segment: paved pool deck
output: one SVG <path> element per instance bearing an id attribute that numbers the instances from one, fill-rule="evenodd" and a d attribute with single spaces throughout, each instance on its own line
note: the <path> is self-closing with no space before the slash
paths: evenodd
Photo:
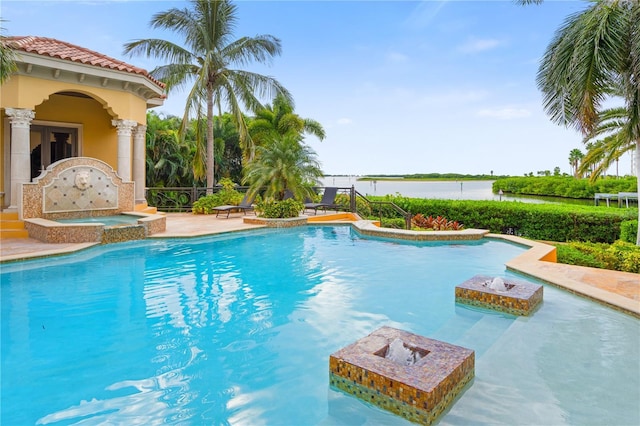
<path id="1" fill-rule="evenodd" d="M 551 246 L 517 237 L 494 234 L 487 234 L 488 238 L 500 239 L 531 247 L 528 251 L 506 263 L 507 269 L 539 279 L 548 284 L 556 286 L 607 305 L 640 319 L 640 274 L 629 273 L 561 264 L 540 259 L 548 256 Z M 210 215 L 196 215 L 188 213 L 167 213 L 166 230 L 148 238 L 177 238 L 194 237 L 261 228 L 265 225 L 245 223 L 243 213 L 232 214 L 229 218 Z M 62 244 L 48 244 L 29 238 L 0 240 L 0 271 L 4 262 L 71 253 L 96 245 L 96 243 Z M 326 219 L 321 222 L 326 224 L 347 223 L 343 219 L 331 221 L 331 212 L 318 212 L 318 216 L 308 216 Z"/>

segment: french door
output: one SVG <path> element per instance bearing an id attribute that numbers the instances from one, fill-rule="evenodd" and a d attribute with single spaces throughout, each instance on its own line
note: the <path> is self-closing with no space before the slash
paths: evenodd
<path id="1" fill-rule="evenodd" d="M 41 171 L 51 164 L 62 159 L 78 156 L 78 129 L 74 128 L 42 125 L 32 125 L 30 129 L 31 147 L 31 179 L 37 177 Z"/>

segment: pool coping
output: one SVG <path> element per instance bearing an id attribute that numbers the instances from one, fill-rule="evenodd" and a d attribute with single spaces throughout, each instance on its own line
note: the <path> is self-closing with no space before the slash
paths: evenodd
<path id="1" fill-rule="evenodd" d="M 505 263 L 506 269 L 528 276 L 610 307 L 640 319 L 640 274 L 630 273 L 556 263 L 555 246 L 511 235 L 493 234 L 485 230 L 466 231 L 468 239 L 480 239 L 484 238 L 500 240 L 528 247 L 527 251 Z M 187 238 L 230 233 L 255 229 L 264 229 L 267 225 L 243 223 L 244 215 L 229 219 L 222 219 L 204 215 L 166 213 L 167 221 L 167 229 L 148 237 L 150 239 Z M 90 248 L 100 243 L 72 243 L 48 244 L 30 239 L 6 239 L 0 241 L 3 253 L 0 257 L 0 264 L 10 262 L 62 255 Z M 363 234 L 386 238 L 399 238 L 412 240 L 416 234 L 421 234 L 421 241 L 426 240 L 428 235 L 434 240 L 443 241 L 450 240 L 442 237 L 456 231 L 431 231 L 427 232 L 382 228 L 377 227 L 375 221 L 353 220 L 349 218 L 327 214 L 309 221 L 307 225 L 348 225 Z"/>

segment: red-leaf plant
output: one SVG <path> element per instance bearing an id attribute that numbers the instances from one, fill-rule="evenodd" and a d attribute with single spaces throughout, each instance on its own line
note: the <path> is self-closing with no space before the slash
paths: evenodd
<path id="1" fill-rule="evenodd" d="M 456 221 L 449 221 L 445 218 L 441 216 L 434 217 L 430 216 L 425 218 L 422 214 L 415 214 L 412 219 L 412 223 L 415 227 L 423 229 L 427 229 L 439 231 L 444 230 L 460 230 L 464 229 L 464 226 Z"/>

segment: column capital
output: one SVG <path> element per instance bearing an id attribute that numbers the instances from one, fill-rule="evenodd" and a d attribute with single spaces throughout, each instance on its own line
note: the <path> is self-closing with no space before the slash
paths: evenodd
<path id="1" fill-rule="evenodd" d="M 134 136 L 135 137 L 141 137 L 146 136 L 146 131 L 147 127 L 146 125 L 138 124 L 135 129 Z"/>
<path id="2" fill-rule="evenodd" d="M 7 116 L 10 117 L 10 122 L 13 127 L 20 128 L 29 128 L 31 122 L 35 116 L 35 111 L 28 109 L 10 108 L 6 108 L 5 111 Z"/>
<path id="3" fill-rule="evenodd" d="M 115 119 L 111 122 L 113 126 L 117 127 L 117 132 L 119 136 L 131 136 L 132 130 L 137 126 L 137 122 L 130 120 L 117 120 Z"/>

